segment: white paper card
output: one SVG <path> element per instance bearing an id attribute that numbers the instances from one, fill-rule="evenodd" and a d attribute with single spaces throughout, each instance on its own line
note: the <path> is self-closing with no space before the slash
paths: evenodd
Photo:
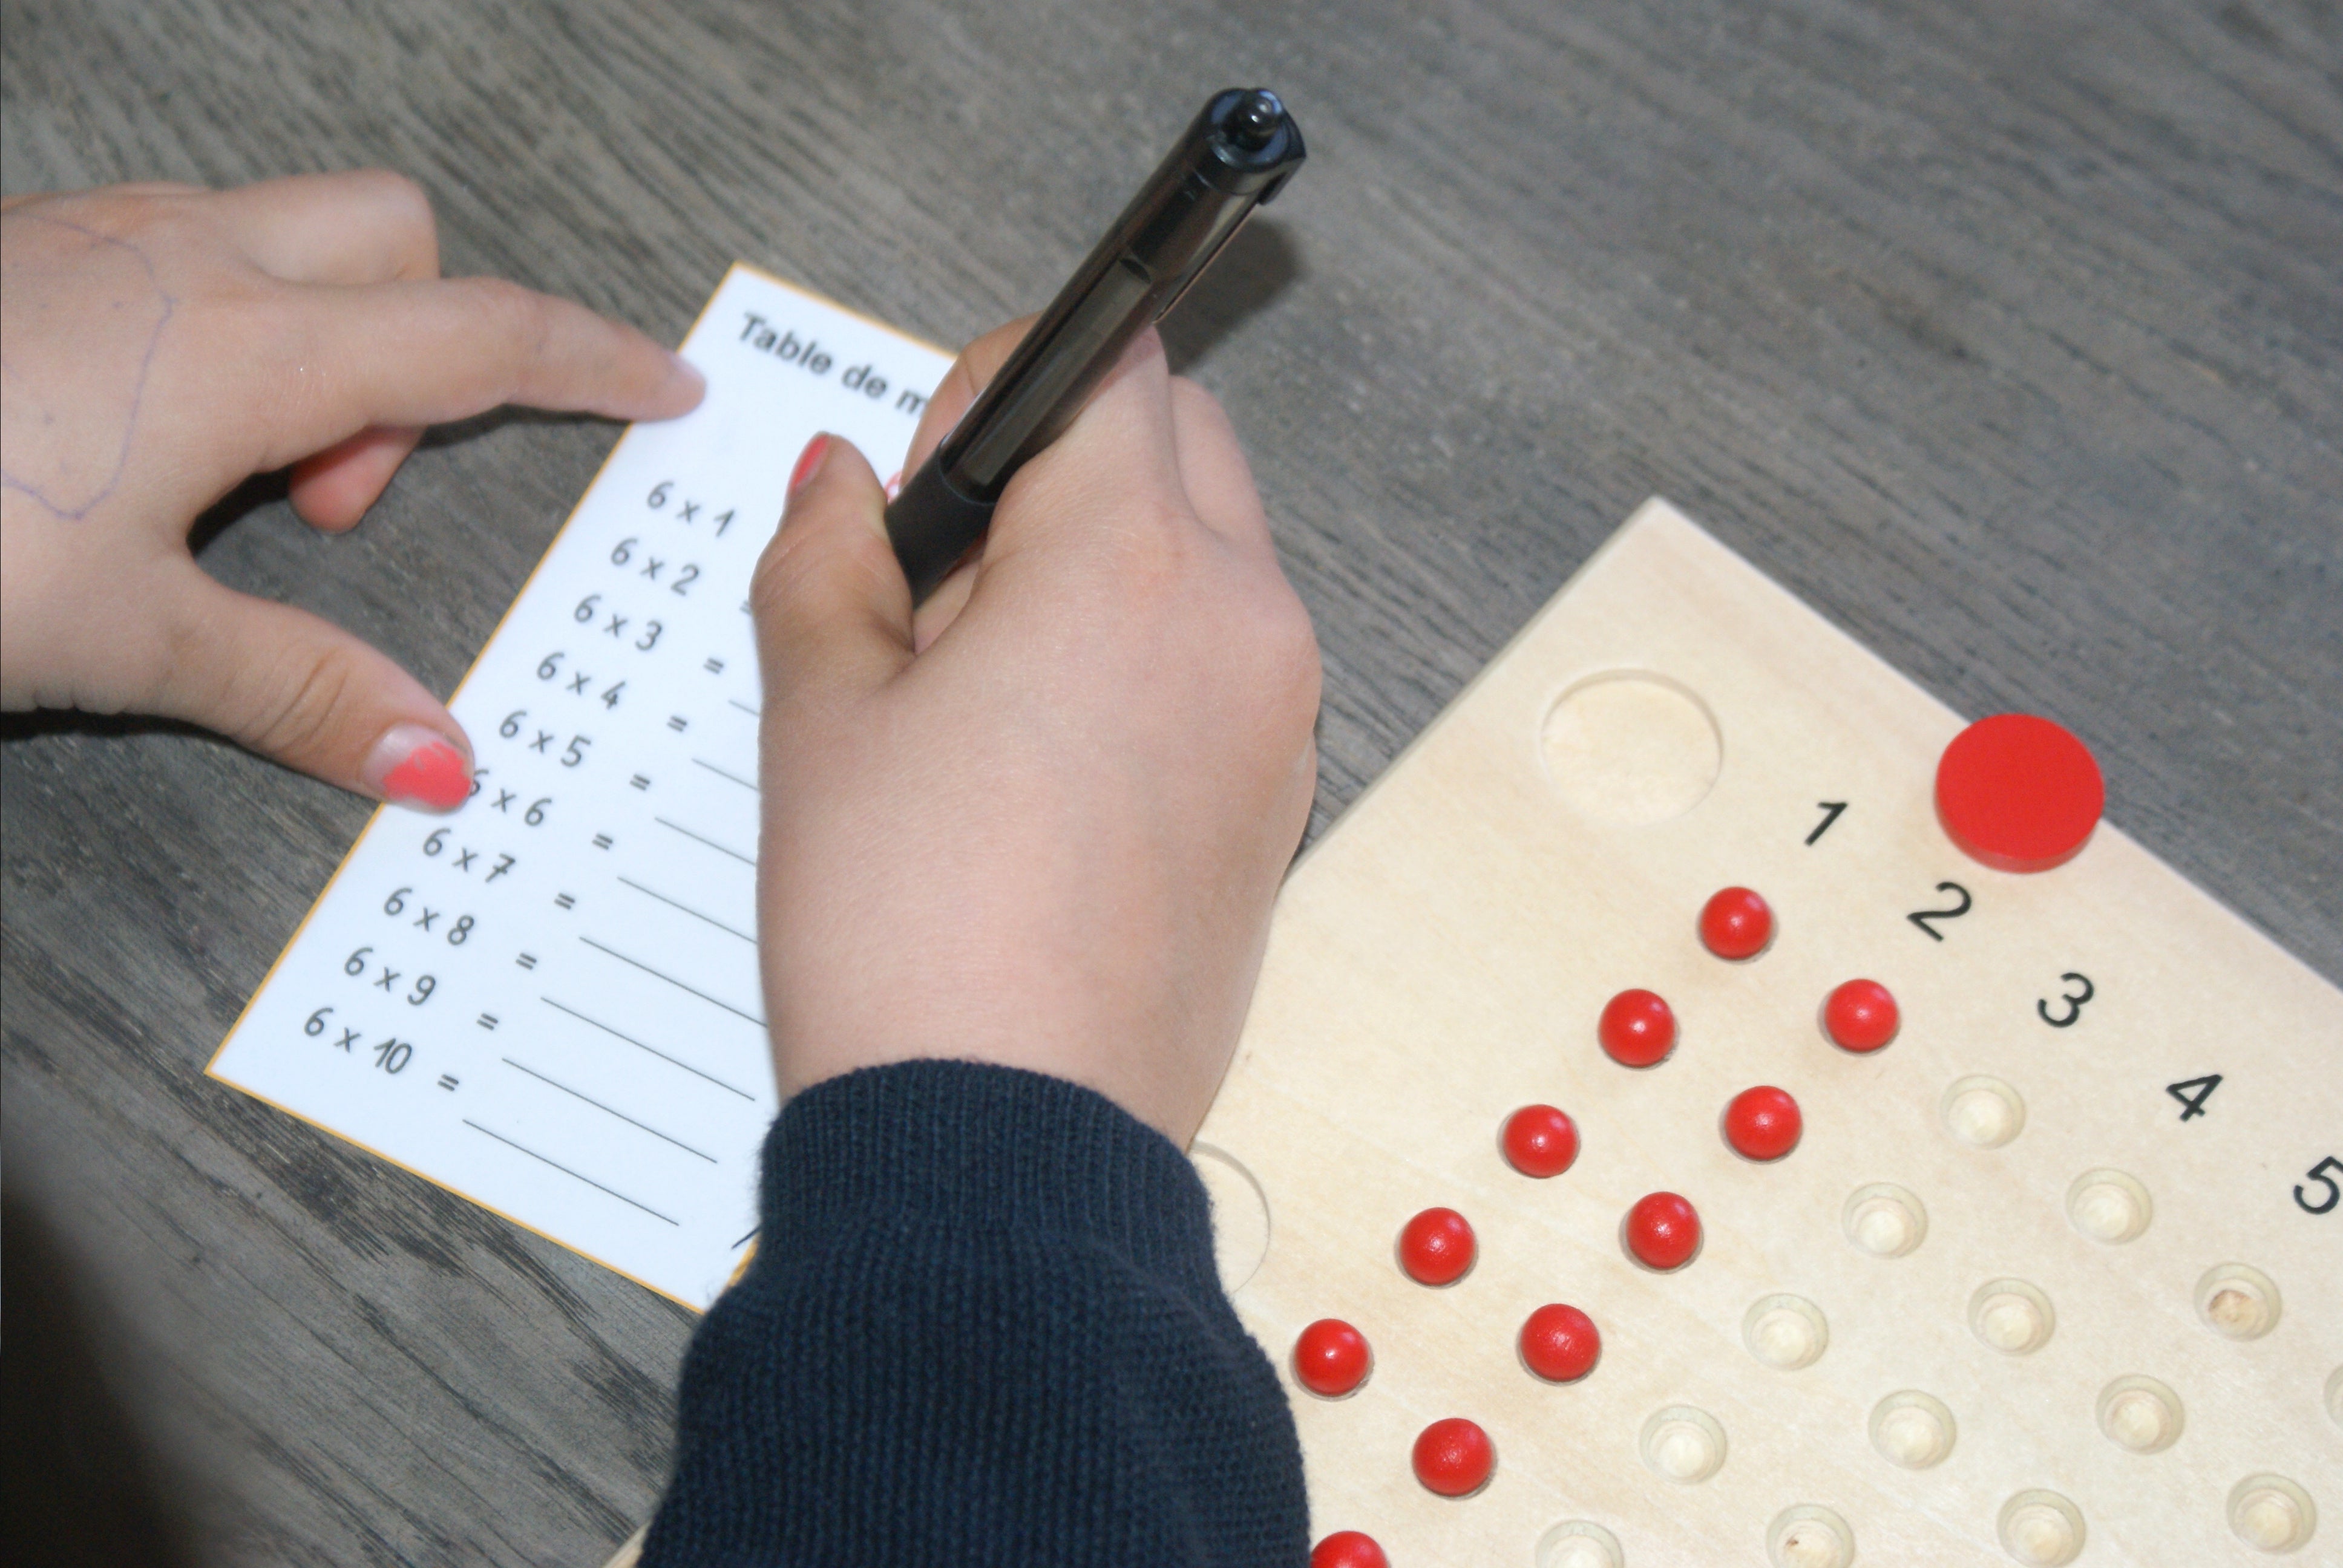
<path id="1" fill-rule="evenodd" d="M 709 380 L 705 403 L 683 419 L 628 428 L 450 703 L 476 745 L 477 792 L 445 819 L 389 808 L 375 816 L 212 1062 L 210 1073 L 691 1306 L 705 1307 L 730 1276 L 752 1235 L 759 1146 L 776 1109 L 755 944 L 759 677 L 747 600 L 751 570 L 779 515 L 790 467 L 817 430 L 846 436 L 886 474 L 900 459 L 948 356 L 739 265 L 722 281 L 682 348 Z"/>

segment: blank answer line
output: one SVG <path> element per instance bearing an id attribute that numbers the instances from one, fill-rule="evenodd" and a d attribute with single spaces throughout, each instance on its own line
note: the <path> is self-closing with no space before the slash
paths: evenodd
<path id="1" fill-rule="evenodd" d="M 747 855 L 662 817 L 655 817 L 654 820 L 660 825 L 752 867 L 757 863 L 752 856 Z"/>
<path id="2" fill-rule="evenodd" d="M 679 1221 L 650 1207 L 482 1125 L 465 1117 L 462 1123 L 520 1152 L 671 1225 L 679 1228 Z"/>
<path id="3" fill-rule="evenodd" d="M 761 709 L 741 702 L 735 699 L 726 699 L 729 705 L 755 718 L 761 718 Z"/>
<path id="4" fill-rule="evenodd" d="M 710 1163 L 719 1163 L 716 1158 L 579 1091 L 508 1057 L 501 1058 L 505 1064 L 585 1102 Z"/>
<path id="5" fill-rule="evenodd" d="M 755 1095 L 644 1042 L 578 1010 L 547 996 L 541 996 L 540 1000 L 551 1007 L 732 1093 L 754 1102 Z"/>
<path id="6" fill-rule="evenodd" d="M 755 782 L 740 777 L 702 759 L 692 758 L 693 763 L 719 777 L 748 789 L 752 793 L 760 793 L 759 788 Z"/>
<path id="7" fill-rule="evenodd" d="M 639 960 L 619 952 L 582 934 L 579 939 L 584 944 L 665 981 L 762 1029 L 766 1027 L 765 1020 L 699 990 Z"/>
<path id="8" fill-rule="evenodd" d="M 753 945 L 757 942 L 755 937 L 690 906 L 620 874 L 617 879 L 620 883 L 701 920 Z"/>

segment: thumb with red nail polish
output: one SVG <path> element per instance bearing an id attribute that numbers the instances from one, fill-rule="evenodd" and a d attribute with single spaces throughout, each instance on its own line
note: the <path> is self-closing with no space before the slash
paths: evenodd
<path id="1" fill-rule="evenodd" d="M 146 707 L 216 730 L 289 767 L 347 789 L 413 809 L 445 812 L 460 805 L 471 791 L 471 751 L 465 732 L 443 705 L 397 663 L 354 635 L 307 611 L 229 590 L 188 561 L 166 598 L 172 658 Z"/>

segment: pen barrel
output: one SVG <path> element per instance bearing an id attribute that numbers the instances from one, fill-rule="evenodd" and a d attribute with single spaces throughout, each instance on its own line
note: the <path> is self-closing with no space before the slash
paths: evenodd
<path id="1" fill-rule="evenodd" d="M 922 603 L 986 531 L 994 508 L 990 501 L 970 499 L 953 488 L 936 453 L 912 473 L 886 511 L 886 524 L 891 546 L 910 584 L 913 605 Z"/>

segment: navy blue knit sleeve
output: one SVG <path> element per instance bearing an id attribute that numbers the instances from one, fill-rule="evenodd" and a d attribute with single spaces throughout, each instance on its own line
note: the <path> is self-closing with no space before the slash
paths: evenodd
<path id="1" fill-rule="evenodd" d="M 1170 1141 L 1092 1091 L 1036 1073 L 968 1063 L 923 1060 L 864 1070 L 812 1087 L 788 1102 L 766 1144 L 756 1261 L 700 1325 L 683 1367 L 677 1469 L 645 1545 L 644 1568 L 845 1568 L 855 1564 L 1251 1565 L 1298 1568 L 1307 1560 L 1307 1518 L 1297 1436 L 1274 1371 L 1230 1307 L 1214 1274 L 1208 1198 L 1187 1161 Z"/>

